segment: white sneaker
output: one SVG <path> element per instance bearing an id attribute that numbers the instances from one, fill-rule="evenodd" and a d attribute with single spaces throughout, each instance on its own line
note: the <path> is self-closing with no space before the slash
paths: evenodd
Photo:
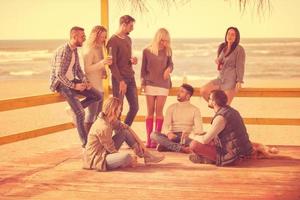
<path id="1" fill-rule="evenodd" d="M 163 154 L 155 155 L 151 154 L 153 153 L 148 152 L 146 156 L 145 154 L 144 161 L 144 162 L 146 165 L 149 164 L 154 163 L 158 163 L 162 161 L 162 159 L 163 161 L 165 157 Z"/>

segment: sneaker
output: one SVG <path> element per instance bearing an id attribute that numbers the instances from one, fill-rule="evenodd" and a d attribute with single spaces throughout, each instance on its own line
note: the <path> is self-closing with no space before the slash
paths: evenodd
<path id="1" fill-rule="evenodd" d="M 158 163 L 162 161 L 163 159 L 164 161 L 165 156 L 163 155 L 154 155 L 150 153 L 148 153 L 148 155 L 144 157 L 144 161 L 146 165 L 149 164 L 154 163 Z"/>
<path id="2" fill-rule="evenodd" d="M 158 144 L 156 148 L 157 151 L 160 152 L 165 152 L 169 151 L 165 146 Z"/>
<path id="3" fill-rule="evenodd" d="M 193 154 L 189 156 L 189 160 L 194 163 L 207 164 L 215 164 L 215 162 L 206 158 L 205 158 L 202 156 L 194 154 Z"/>

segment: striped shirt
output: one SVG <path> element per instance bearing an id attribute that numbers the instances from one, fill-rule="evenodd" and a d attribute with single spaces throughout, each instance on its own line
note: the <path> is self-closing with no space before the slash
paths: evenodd
<path id="1" fill-rule="evenodd" d="M 72 58 L 72 54 L 74 51 L 75 57 L 75 62 L 72 69 L 73 77 L 77 78 L 83 82 L 87 82 L 88 81 L 82 70 L 80 66 L 78 53 L 76 47 L 73 51 L 67 42 L 65 44 L 58 48 L 55 52 L 51 62 L 51 68 L 50 81 L 50 88 L 53 92 L 56 91 L 57 87 L 61 84 L 65 85 L 67 87 L 74 89 L 75 87 L 75 83 L 74 83 L 66 77 L 67 72 L 71 63 Z"/>

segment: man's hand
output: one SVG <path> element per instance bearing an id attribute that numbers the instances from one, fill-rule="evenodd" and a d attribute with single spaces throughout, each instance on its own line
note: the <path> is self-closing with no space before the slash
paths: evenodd
<path id="1" fill-rule="evenodd" d="M 130 60 L 132 65 L 136 65 L 138 62 L 138 61 L 137 57 L 132 57 Z"/>
<path id="2" fill-rule="evenodd" d="M 120 81 L 119 86 L 119 92 L 122 96 L 123 95 L 126 93 L 127 89 L 127 83 L 126 85 L 125 81 Z"/>
<path id="3" fill-rule="evenodd" d="M 82 91 L 86 89 L 86 84 L 84 83 L 77 83 L 76 82 L 75 87 L 74 89 L 80 91 Z"/>
<path id="4" fill-rule="evenodd" d="M 87 82 L 85 83 L 86 85 L 86 89 L 89 90 L 93 87 L 92 86 L 91 83 Z"/>
<path id="5" fill-rule="evenodd" d="M 169 132 L 167 135 L 168 139 L 171 140 L 175 139 L 177 136 L 177 135 L 172 132 Z"/>
<path id="6" fill-rule="evenodd" d="M 187 137 L 188 139 L 189 133 L 187 132 L 182 132 L 181 139 L 180 140 L 180 144 L 183 144 L 184 146 L 186 139 Z"/>

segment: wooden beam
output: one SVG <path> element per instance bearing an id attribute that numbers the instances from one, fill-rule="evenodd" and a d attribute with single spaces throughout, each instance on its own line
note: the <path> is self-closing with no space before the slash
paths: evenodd
<path id="1" fill-rule="evenodd" d="M 25 97 L 12 99 L 2 100 L 0 100 L 0 112 L 5 111 L 23 108 L 48 104 L 61 102 L 65 99 L 59 95 L 61 94 L 55 93 L 51 93 L 53 94 L 47 94 L 36 96 Z M 296 97 L 300 97 L 300 88 L 243 88 L 238 94 L 237 96 L 240 97 Z M 174 97 L 177 93 L 178 89 L 178 87 L 176 87 L 171 89 L 169 95 Z M 200 91 L 199 93 L 200 88 L 195 88 L 195 95 L 193 96 L 200 96 Z M 108 93 L 112 93 L 111 88 L 108 88 Z M 138 88 L 138 91 L 140 95 L 140 88 Z"/>
<path id="2" fill-rule="evenodd" d="M 101 3 L 100 7 L 101 5 L 100 9 L 101 13 L 101 25 L 105 27 L 108 31 L 109 29 L 109 4 L 108 0 L 101 0 L 100 5 Z"/>
<path id="3" fill-rule="evenodd" d="M 100 19 L 101 25 L 105 27 L 107 30 L 107 35 L 109 35 L 109 4 L 108 0 L 101 0 L 100 5 L 101 3 L 100 11 L 101 9 L 101 15 Z M 108 77 L 107 78 L 103 80 L 104 97 L 105 99 L 109 96 L 110 92 L 109 88 L 110 78 L 110 71 L 108 65 L 105 66 L 105 67 L 107 74 Z M 104 56 L 107 57 L 107 51 L 105 46 L 103 49 Z"/>
<path id="4" fill-rule="evenodd" d="M 0 145 L 19 141 L 37 137 L 54 133 L 74 128 L 74 125 L 71 123 L 63 123 L 65 124 L 61 124 L 53 126 L 43 128 L 29 131 L 21 133 L 14 134 L 6 136 L 0 137 Z M 294 119 L 272 118 L 244 118 L 244 120 L 245 124 L 254 125 L 285 125 L 296 126 L 300 126 L 300 119 Z M 145 120 L 145 116 L 136 116 L 134 121 L 137 122 L 144 122 Z M 203 123 L 210 123 L 212 118 L 210 117 L 203 117 Z M 122 120 L 124 120 L 126 116 L 122 116 Z"/>
<path id="5" fill-rule="evenodd" d="M 292 118 L 243 118 L 245 123 L 245 124 L 258 125 L 287 125 L 296 126 L 300 126 L 300 119 Z M 136 116 L 134 121 L 137 122 L 144 122 L 145 120 L 145 116 Z M 203 123 L 210 123 L 212 119 L 211 117 L 202 117 Z M 122 120 L 124 120 L 126 116 L 122 116 Z"/>
<path id="6" fill-rule="evenodd" d="M 74 127 L 73 123 L 63 123 L 65 124 L 61 124 L 53 126 L 42 128 L 25 132 L 0 137 L 0 145 L 6 144 L 19 141 L 37 137 L 54 133 L 61 131 L 67 130 L 73 128 L 75 128 Z"/>
<path id="7" fill-rule="evenodd" d="M 300 97 L 300 88 L 243 88 L 238 92 L 237 96 L 240 97 Z M 178 87 L 175 87 L 171 89 L 169 93 L 170 96 L 174 96 L 177 95 L 178 89 Z M 195 89 L 194 96 L 200 96 L 200 89 L 201 88 L 197 87 L 193 89 Z M 140 88 L 139 91 L 140 93 Z"/>
<path id="8" fill-rule="evenodd" d="M 25 108 L 35 106 L 45 105 L 48 104 L 61 102 L 66 100 L 59 94 L 57 93 L 53 93 L 51 94 L 47 94 L 43 95 L 26 97 L 11 99 L 4 100 L 0 100 L 0 111 L 6 111 L 16 109 Z"/>

